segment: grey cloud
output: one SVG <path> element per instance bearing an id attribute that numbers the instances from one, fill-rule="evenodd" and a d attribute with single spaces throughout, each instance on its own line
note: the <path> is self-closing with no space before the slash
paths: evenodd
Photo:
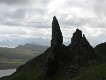
<path id="1" fill-rule="evenodd" d="M 35 11 L 37 13 L 42 15 L 46 13 L 46 9 L 37 8 L 32 11 Z"/>
<path id="2" fill-rule="evenodd" d="M 60 22 L 64 25 L 73 26 L 79 27 L 85 25 L 87 22 L 87 20 L 82 18 L 77 18 L 79 19 L 73 18 L 68 20 L 63 20 Z"/>
<path id="3" fill-rule="evenodd" d="M 106 0 L 95 0 L 94 8 L 97 14 L 99 13 L 102 14 L 106 15 Z"/>
<path id="4" fill-rule="evenodd" d="M 27 27 L 35 27 L 35 30 L 33 31 L 36 31 L 36 28 L 44 28 L 48 31 L 47 28 L 51 28 L 51 24 L 49 24 L 51 21 L 53 16 L 51 16 L 52 14 L 56 16 L 60 16 L 60 18 L 57 17 L 58 20 L 59 18 L 59 21 L 61 28 L 66 28 L 71 29 L 75 28 L 73 26 L 80 28 L 83 26 L 85 27 L 89 27 L 93 29 L 96 28 L 106 28 L 106 22 L 105 24 L 106 18 L 106 0 L 66 0 L 63 6 L 64 8 L 63 7 L 62 11 L 57 11 L 55 15 L 55 11 L 54 13 L 49 13 L 49 11 L 47 7 L 46 9 L 46 4 L 48 4 L 50 0 L 19 0 L 0 0 L 1 5 L 3 3 L 7 5 L 5 6 L 8 7 L 9 5 L 10 9 L 6 8 L 10 11 L 3 10 L 4 14 L 3 15 L 0 11 L 0 16 L 4 16 L 6 18 L 0 19 L 0 24 L 5 26 L 12 27 L 10 26 L 18 28 L 21 27 L 31 29 Z M 76 9 L 75 12 L 72 12 L 72 15 L 71 13 L 71 9 L 69 13 L 65 13 L 65 11 L 64 10 L 68 8 L 69 9 L 73 8 L 71 7 L 76 7 L 81 8 L 82 11 L 86 10 L 89 14 L 87 15 L 90 15 L 89 11 L 93 12 L 97 17 L 95 18 L 90 17 L 90 18 L 85 14 L 84 18 L 81 18 L 79 14 L 79 17 L 75 16 L 75 14 L 74 13 L 77 12 Z M 93 45 L 93 43 L 95 44 L 99 42 L 99 43 L 106 38 L 106 34 L 102 34 L 101 36 L 95 38 L 89 37 L 88 38 Z M 46 38 L 51 35 L 47 35 L 38 32 L 43 32 L 42 29 L 36 33 L 32 34 L 31 33 L 32 37 L 37 36 L 37 37 L 41 37 L 42 34 Z M 24 32 L 22 33 L 20 32 L 16 34 L 24 35 L 25 34 Z M 63 33 L 67 36 L 67 32 L 69 31 L 67 31 Z M 74 16 L 74 17 L 69 18 L 69 15 Z M 16 6 L 17 4 L 21 4 L 21 6 Z M 28 3 L 33 2 L 33 4 L 31 5 Z M 22 5 L 27 4 L 27 9 L 26 6 L 24 6 Z M 92 33 L 88 33 L 86 34 L 92 35 Z M 11 9 L 16 9 L 13 11 L 11 11 Z M 83 16 L 83 12 L 81 12 L 82 17 Z M 45 7 L 41 7 L 42 4 Z M 59 5 L 56 6 L 61 8 L 61 6 L 57 6 Z M 29 17 L 26 17 L 26 13 L 27 15 Z M 8 28 L 6 31 L 8 32 Z M 10 6 L 13 5 L 11 8 Z M 106 31 L 105 29 L 104 33 Z M 5 34 L 5 33 L 6 32 L 2 33 Z M 31 16 L 31 21 L 30 19 Z M 28 35 L 27 33 L 26 36 Z M 36 2 L 38 1 L 38 3 Z M 40 3 L 41 1 L 41 5 Z M 70 2 L 67 2 L 68 1 Z M 83 1 L 85 2 L 82 2 Z M 80 13 L 80 10 L 79 11 Z M 37 16 L 34 16 L 35 15 Z M 28 19 L 30 20 L 27 20 Z"/>
<path id="5" fill-rule="evenodd" d="M 30 19 L 30 17 L 27 16 L 29 16 L 33 17 L 35 15 L 40 16 L 39 19 L 40 19 L 41 15 L 43 17 L 46 13 L 47 12 L 45 8 L 41 8 L 37 7 L 38 8 L 26 7 L 28 8 L 22 7 L 17 7 L 14 5 L 14 9 L 13 7 L 9 7 L 11 8 L 6 11 L 2 11 L 4 12 L 0 14 L 0 16 L 3 16 L 1 17 L 0 18 L 0 24 L 3 25 L 10 26 L 14 27 L 12 26 L 17 27 L 17 26 L 20 27 L 18 26 L 23 27 L 33 27 L 46 28 L 49 26 L 47 24 L 49 23 L 41 22 L 41 21 L 38 23 L 37 21 L 33 22 L 32 21 L 28 21 L 27 22 L 28 18 Z M 36 4 L 34 5 L 38 4 L 34 2 L 38 2 L 39 3 L 40 2 L 44 4 L 46 4 L 50 1 L 46 0 L 0 0 L 0 3 L 11 4 L 18 4 L 18 3 L 22 4 L 28 2 L 28 1 L 32 1 Z M 11 5 L 6 5 L 6 7 L 10 6 Z M 28 5 L 30 5 L 29 3 Z M 36 20 L 36 17 L 35 18 Z"/>
<path id="6" fill-rule="evenodd" d="M 45 4 L 45 5 L 49 3 L 49 0 L 0 0 L 1 5 L 2 4 L 11 5 L 17 6 L 15 5 L 27 5 L 25 4 L 30 5 L 30 3 L 35 3 L 35 5 L 39 2 Z"/>
<path id="7" fill-rule="evenodd" d="M 29 0 L 0 0 L 0 3 L 9 4 L 7 5 L 18 4 L 24 4 L 29 2 Z"/>
<path id="8" fill-rule="evenodd" d="M 63 25 L 61 27 L 63 27 L 63 28 L 72 28 L 72 27 L 76 27 L 78 28 L 86 25 L 86 24 L 89 24 L 91 20 L 90 18 L 79 18 L 79 17 L 75 17 L 74 15 L 72 18 L 68 18 L 68 15 L 65 14 L 65 15 L 62 14 L 62 15 L 61 14 L 59 20 L 60 25 Z M 67 18 L 68 18 L 68 19 Z"/>
<path id="9" fill-rule="evenodd" d="M 27 18 L 26 15 L 27 13 L 27 17 L 28 16 L 32 15 L 30 16 L 36 15 L 43 16 L 45 14 L 45 10 L 40 8 L 34 8 L 36 9 L 32 8 L 18 8 L 20 9 L 11 10 L 7 11 L 1 15 L 5 18 L 0 17 L 0 24 L 2 25 L 11 26 L 18 27 L 16 26 L 20 27 L 18 26 L 23 27 L 32 27 L 47 28 L 48 27 L 48 23 L 45 21 L 46 22 L 42 22 L 40 21 L 41 22 L 35 21 L 31 22 L 33 21 L 28 21 L 26 20 L 30 18 L 31 17 Z M 40 20 L 40 17 L 39 18 Z"/>
<path id="10" fill-rule="evenodd" d="M 8 21 L 3 22 L 5 23 L 1 23 L 2 25 L 11 26 L 17 27 L 18 26 L 23 26 L 22 23 L 18 22 Z"/>
<path id="11" fill-rule="evenodd" d="M 89 13 L 89 10 L 94 13 L 96 17 L 92 18 L 94 17 L 90 18 L 85 17 L 85 18 L 74 17 L 68 20 L 65 20 L 61 21 L 61 23 L 68 26 L 69 24 L 69 26 L 73 26 L 80 27 L 80 25 L 84 26 L 88 25 L 89 27 L 96 28 L 106 28 L 106 22 L 105 24 L 106 18 L 106 0 L 88 0 L 90 1 L 85 0 L 79 1 L 81 0 L 77 0 L 71 1 L 73 0 L 67 0 L 69 1 L 64 4 L 68 4 L 65 6 L 71 7 L 69 8 L 76 7 L 80 8 L 84 10 L 88 10 Z M 64 20 L 66 18 L 63 18 L 65 16 L 61 16 Z M 74 16 L 74 15 L 75 14 L 71 15 Z M 82 13 L 81 15 L 83 15 Z M 65 17 L 67 17 L 66 15 Z"/>
<path id="12" fill-rule="evenodd" d="M 16 31 L 14 30 L 9 30 L 7 31 L 9 32 L 5 31 L 0 30 L 0 35 L 23 35 L 27 33 L 26 32 L 22 30 L 17 31 L 19 30 Z M 13 34 L 13 33 L 14 33 L 15 34 Z"/>
<path id="13" fill-rule="evenodd" d="M 44 15 L 46 12 L 45 7 L 44 9 L 38 8 L 19 8 L 17 9 L 8 11 L 3 14 L 4 16 L 8 18 L 8 17 L 12 19 L 22 19 L 26 17 L 26 13 L 28 15 L 32 15 L 30 14 L 35 13 L 35 15 L 39 14 L 40 15 Z"/>
<path id="14" fill-rule="evenodd" d="M 41 22 L 43 23 L 39 22 L 18 22 L 8 21 L 4 23 L 1 24 L 4 25 L 8 26 L 12 27 L 10 26 L 15 27 L 27 27 L 40 28 L 51 28 L 49 27 L 51 26 L 46 23 L 45 23 Z"/>
<path id="15" fill-rule="evenodd" d="M 11 11 L 7 12 L 4 16 L 9 17 L 13 19 L 23 19 L 25 16 L 26 11 L 23 9 L 18 9 Z"/>
<path id="16" fill-rule="evenodd" d="M 29 27 L 42 28 L 50 28 L 50 24 L 49 26 L 46 22 L 28 22 L 26 26 Z"/>
<path id="17" fill-rule="evenodd" d="M 88 37 L 88 41 L 93 45 L 91 46 L 96 46 L 98 44 L 106 42 L 105 37 L 106 39 L 106 34 L 102 34 L 98 37 Z"/>

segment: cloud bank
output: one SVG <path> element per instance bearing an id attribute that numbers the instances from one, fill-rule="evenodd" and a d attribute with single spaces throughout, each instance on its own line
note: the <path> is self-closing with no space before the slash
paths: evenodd
<path id="1" fill-rule="evenodd" d="M 72 34 L 75 30 L 77 28 L 81 29 L 91 43 L 91 44 L 95 45 L 99 43 L 104 42 L 106 37 L 106 15 L 106 0 L 0 0 L 0 36 L 1 40 L 0 41 L 7 39 L 13 39 L 23 37 L 33 37 L 49 39 L 51 38 L 51 28 L 52 18 L 54 15 L 57 16 L 58 20 L 59 20 L 60 26 L 62 30 L 64 38 L 64 41 L 70 41 Z"/>

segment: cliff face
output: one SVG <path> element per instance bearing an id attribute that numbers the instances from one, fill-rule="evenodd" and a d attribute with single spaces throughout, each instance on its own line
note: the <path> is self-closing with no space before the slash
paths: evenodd
<path id="1" fill-rule="evenodd" d="M 63 42 L 63 38 L 62 33 L 60 29 L 60 27 L 58 21 L 54 15 L 52 23 L 52 35 L 51 46 L 57 45 L 61 45 Z"/>
<path id="2" fill-rule="evenodd" d="M 44 62 L 46 62 L 45 65 L 45 72 L 46 76 L 49 76 L 53 74 L 58 68 L 58 61 L 59 57 L 58 57 L 60 53 L 61 55 L 61 49 L 63 41 L 63 38 L 62 33 L 60 29 L 60 27 L 58 21 L 54 15 L 52 23 L 52 34 L 51 47 L 51 52 L 48 54 L 51 56 L 47 57 L 47 61 Z"/>
<path id="3" fill-rule="evenodd" d="M 68 46 L 71 47 L 69 49 L 70 57 L 71 55 L 74 64 L 79 64 L 77 65 L 83 66 L 89 64 L 91 62 L 92 64 L 92 62 L 97 60 L 97 56 L 96 53 L 95 53 L 93 48 L 87 40 L 84 34 L 82 36 L 82 31 L 78 29 L 77 28 L 75 33 L 73 33 L 73 36 L 71 40 L 72 43 Z"/>
<path id="4" fill-rule="evenodd" d="M 1 79 L 0 80 L 7 80 L 5 79 L 12 80 L 70 80 L 76 76 L 78 72 L 84 69 L 88 66 L 92 64 L 96 64 L 98 62 L 96 53 L 95 53 L 93 48 L 89 43 L 86 38 L 84 33 L 82 37 L 82 31 L 78 29 L 77 28 L 74 34 L 73 32 L 73 37 L 71 39 L 71 43 L 68 47 L 61 43 L 63 43 L 63 38 L 58 21 L 54 15 L 52 25 L 52 34 L 51 47 L 47 49 L 44 53 L 37 57 L 36 57 L 25 64 L 19 67 L 15 73 L 8 77 Z"/>
<path id="5" fill-rule="evenodd" d="M 47 58 L 46 64 L 45 68 L 46 67 L 45 71 L 46 69 L 45 75 L 46 73 L 46 77 L 48 77 L 52 75 L 62 67 L 63 67 L 63 66 L 68 68 L 69 71 L 66 72 L 69 73 L 69 74 L 67 74 L 68 76 L 66 77 L 69 77 L 69 75 L 70 74 L 70 78 L 71 77 L 72 77 L 77 74 L 78 71 L 79 73 L 79 70 L 88 65 L 97 63 L 97 56 L 93 49 L 93 48 L 87 40 L 84 34 L 82 36 L 82 31 L 78 29 L 77 28 L 74 34 L 73 32 L 73 37 L 71 39 L 71 44 L 68 46 L 63 45 L 65 44 L 61 44 L 63 43 L 63 39 L 62 34 L 60 28 L 60 27 L 56 18 L 56 17 L 53 18 L 52 27 L 52 36 L 51 45 L 52 43 L 51 48 L 51 52 L 48 54 L 52 54 Z M 68 67 L 70 66 L 71 68 Z M 74 69 L 76 70 L 73 70 Z"/>

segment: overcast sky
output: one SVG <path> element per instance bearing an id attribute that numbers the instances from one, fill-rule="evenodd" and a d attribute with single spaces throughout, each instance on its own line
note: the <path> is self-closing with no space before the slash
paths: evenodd
<path id="1" fill-rule="evenodd" d="M 81 29 L 86 36 L 88 40 L 92 44 L 94 45 L 106 41 L 106 0 L 0 0 L 0 41 L 7 39 L 12 40 L 12 39 L 25 38 L 33 38 L 31 37 L 38 38 L 44 38 L 51 39 L 51 29 L 52 17 L 55 15 L 57 18 L 59 22 L 61 29 L 63 33 L 64 41 L 71 41 L 72 33 L 75 32 L 76 28 L 77 28 Z"/>

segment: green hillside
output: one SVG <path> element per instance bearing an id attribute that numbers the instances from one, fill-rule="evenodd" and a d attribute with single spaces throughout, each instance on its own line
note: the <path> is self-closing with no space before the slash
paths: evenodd
<path id="1" fill-rule="evenodd" d="M 29 60 L 41 54 L 44 49 L 46 49 L 46 47 L 45 46 L 41 46 L 41 44 L 39 48 L 39 45 L 37 48 L 37 45 L 33 44 L 26 44 L 22 46 L 18 46 L 17 48 L 6 48 L 0 47 L 0 69 L 7 69 L 14 68 L 18 67 L 18 66 L 23 64 Z M 39 49 L 39 50 L 36 49 L 40 48 Z"/>
<path id="2" fill-rule="evenodd" d="M 8 61 L 0 61 L 0 70 L 8 69 L 12 69 L 16 68 L 21 65 L 25 63 L 26 62 L 18 61 L 10 61 L 12 62 Z"/>
<path id="3" fill-rule="evenodd" d="M 38 53 L 40 52 L 35 52 L 31 50 L 22 49 L 10 48 L 0 48 L 0 58 L 12 59 L 19 60 L 24 60 L 25 61 L 30 59 L 36 55 L 40 54 Z"/>
<path id="4" fill-rule="evenodd" d="M 85 71 L 80 72 L 76 78 L 73 80 L 106 80 L 106 63 L 102 64 L 101 64 L 88 67 Z"/>
<path id="5" fill-rule="evenodd" d="M 95 52 L 98 54 L 99 58 L 99 59 L 101 62 L 97 65 L 92 66 L 88 67 L 85 71 L 80 72 L 76 78 L 73 80 L 106 80 L 106 42 L 104 43 L 102 43 L 98 45 L 94 48 Z"/>
<path id="6" fill-rule="evenodd" d="M 39 55 L 41 53 L 30 50 L 23 49 L 9 48 L 0 48 L 0 69 L 4 69 L 15 68 L 19 66 L 20 65 L 21 65 L 32 58 L 34 58 L 34 57 Z"/>

